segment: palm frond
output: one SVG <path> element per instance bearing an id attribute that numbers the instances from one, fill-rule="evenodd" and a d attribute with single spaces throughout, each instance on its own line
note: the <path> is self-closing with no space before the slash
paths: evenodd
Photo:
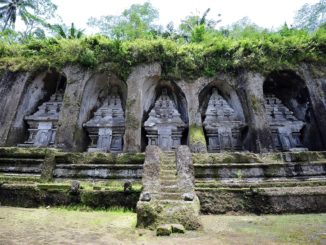
<path id="1" fill-rule="evenodd" d="M 200 25 L 202 25 L 206 23 L 206 18 L 209 12 L 210 12 L 210 8 L 208 8 L 204 13 L 201 18 L 199 22 Z"/>

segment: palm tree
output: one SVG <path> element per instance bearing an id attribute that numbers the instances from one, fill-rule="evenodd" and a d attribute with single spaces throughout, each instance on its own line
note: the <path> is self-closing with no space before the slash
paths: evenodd
<path id="1" fill-rule="evenodd" d="M 3 30 L 8 29 L 6 28 L 11 27 L 14 29 L 17 17 L 19 15 L 26 24 L 30 19 L 35 19 L 36 17 L 28 11 L 28 7 L 32 9 L 36 7 L 33 5 L 32 0 L 0 0 L 0 18 L 3 22 L 4 23 Z"/>
<path id="2" fill-rule="evenodd" d="M 70 28 L 68 28 L 65 26 L 58 24 L 53 25 L 49 25 L 49 28 L 55 32 L 59 37 L 66 39 L 77 39 L 81 38 L 84 34 L 84 30 L 80 30 L 75 27 L 74 23 L 72 23 Z"/>

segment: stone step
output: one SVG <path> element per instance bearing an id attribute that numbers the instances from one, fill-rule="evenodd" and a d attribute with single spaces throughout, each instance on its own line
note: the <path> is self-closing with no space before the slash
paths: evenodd
<path id="1" fill-rule="evenodd" d="M 161 164 L 159 165 L 164 166 L 171 166 L 176 167 L 177 166 L 175 162 L 161 162 Z"/>
<path id="2" fill-rule="evenodd" d="M 160 202 L 160 204 L 168 204 L 179 205 L 177 204 L 186 205 L 190 205 L 188 204 L 192 205 L 192 202 L 187 202 L 183 200 L 175 200 L 165 199 L 161 199 Z"/>
<path id="3" fill-rule="evenodd" d="M 171 169 L 176 169 L 176 164 L 160 164 L 160 168 L 165 168 L 170 169 L 173 168 Z"/>
<path id="4" fill-rule="evenodd" d="M 176 173 L 168 173 L 162 174 L 162 171 L 161 173 L 161 177 L 165 178 L 163 179 L 170 178 L 175 178 L 177 176 Z"/>
<path id="5" fill-rule="evenodd" d="M 177 184 L 177 180 L 175 179 L 173 180 L 160 180 L 161 187 L 162 186 L 169 186 L 176 185 Z"/>
<path id="6" fill-rule="evenodd" d="M 231 188 L 252 188 L 275 187 L 288 187 L 311 186 L 326 186 L 326 178 L 312 178 L 308 179 L 284 179 L 258 180 L 254 181 L 249 179 L 240 181 L 228 180 L 216 182 L 217 181 L 196 181 L 196 185 L 195 183 L 196 188 L 224 188 L 222 187 Z"/>
<path id="7" fill-rule="evenodd" d="M 160 172 L 161 175 L 167 175 L 171 174 L 176 175 L 177 173 L 175 169 L 161 169 Z"/>
<path id="8" fill-rule="evenodd" d="M 0 165 L 4 164 L 22 164 L 20 165 L 42 164 L 44 161 L 44 159 L 30 158 L 0 158 Z"/>
<path id="9" fill-rule="evenodd" d="M 177 180 L 177 176 L 175 175 L 168 175 L 164 176 L 160 176 L 160 180 L 162 181 L 169 180 L 175 180 L 176 181 Z"/>
<path id="10" fill-rule="evenodd" d="M 177 173 L 175 169 L 163 169 L 165 170 L 161 169 L 160 172 L 160 176 L 164 176 L 162 177 L 171 175 L 176 176 L 177 174 Z"/>
<path id="11" fill-rule="evenodd" d="M 164 192 L 169 193 L 173 193 L 180 192 L 179 188 L 175 185 L 169 185 L 167 186 L 161 186 L 161 191 Z"/>
<path id="12" fill-rule="evenodd" d="M 178 192 L 180 193 L 178 193 L 163 192 L 159 195 L 158 199 L 161 200 L 182 200 L 182 193 Z"/>
<path id="13" fill-rule="evenodd" d="M 166 165 L 172 164 L 170 165 L 176 165 L 176 163 L 174 159 L 168 160 L 170 159 L 163 159 L 165 160 L 161 160 L 161 164 Z"/>

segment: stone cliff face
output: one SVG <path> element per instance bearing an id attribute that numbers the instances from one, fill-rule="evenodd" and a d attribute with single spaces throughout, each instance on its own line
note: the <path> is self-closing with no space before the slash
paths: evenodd
<path id="1" fill-rule="evenodd" d="M 258 152 L 264 152 L 276 150 L 290 150 L 282 145 L 292 135 L 284 136 L 284 128 L 276 122 L 272 128 L 269 120 L 271 116 L 284 113 L 284 109 L 275 107 L 269 116 L 266 110 L 266 97 L 275 96 L 293 117 L 303 125 L 296 135 L 302 144 L 302 148 L 306 148 L 310 150 L 326 150 L 326 133 L 323 129 L 326 125 L 326 67 L 308 64 L 302 64 L 298 70 L 276 71 L 266 75 L 243 71 L 237 75 L 219 74 L 212 78 L 199 78 L 194 81 L 168 81 L 161 79 L 161 66 L 157 63 L 135 66 L 126 82 L 107 71 L 95 71 L 76 66 L 68 66 L 59 71 L 47 71 L 35 73 L 20 73 L 2 72 L 0 78 L 0 146 L 15 146 L 24 142 L 28 139 L 28 126 L 26 122 L 26 117 L 36 112 L 38 106 L 50 100 L 50 97 L 60 89 L 64 90 L 63 104 L 60 110 L 55 142 L 55 146 L 68 151 L 85 151 L 91 143 L 87 130 L 82 126 L 88 121 L 94 117 L 94 113 L 101 107 L 114 88 L 120 98 L 125 120 L 125 129 L 123 139 L 123 152 L 142 152 L 149 143 L 144 124 L 163 90 L 167 90 L 169 98 L 175 107 L 183 122 L 187 125 L 181 136 L 181 144 L 188 144 L 192 150 L 202 152 L 207 150 L 208 132 L 202 125 L 206 118 L 208 104 L 211 103 L 210 109 L 215 107 L 210 100 L 214 90 L 218 94 L 226 109 L 217 113 L 210 111 L 218 119 L 222 114 L 224 122 L 229 120 L 227 115 L 231 110 L 233 117 L 243 125 L 237 129 L 235 134 L 232 130 L 220 130 L 217 123 L 209 129 L 209 133 L 214 136 L 213 142 L 218 145 L 227 142 L 233 142 L 236 136 L 237 149 Z"/>

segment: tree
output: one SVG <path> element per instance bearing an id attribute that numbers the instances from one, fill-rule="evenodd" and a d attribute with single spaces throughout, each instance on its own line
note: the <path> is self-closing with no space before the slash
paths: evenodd
<path id="1" fill-rule="evenodd" d="M 133 4 L 130 8 L 123 11 L 121 15 L 117 16 L 103 16 L 99 18 L 95 18 L 93 17 L 88 20 L 88 25 L 99 29 L 101 34 L 106 35 L 112 38 L 117 39 L 133 39 L 151 36 L 156 28 L 154 22 L 159 16 L 158 10 L 153 7 L 148 1 L 142 5 L 140 4 Z"/>
<path id="2" fill-rule="evenodd" d="M 35 17 L 31 14 L 31 9 L 35 8 L 31 0 L 0 0 L 0 19 L 2 20 L 3 24 L 3 30 L 7 29 L 8 27 L 14 29 L 17 18 L 17 16 L 20 16 L 22 20 L 26 23 L 31 19 Z"/>
<path id="3" fill-rule="evenodd" d="M 48 22 L 54 21 L 58 21 L 58 19 L 61 19 L 56 15 L 57 5 L 53 4 L 51 0 L 33 0 L 33 4 L 34 6 L 33 11 L 33 15 L 37 17 L 37 19 L 34 18 L 29 21 L 25 31 L 26 34 L 34 34 L 38 35 L 38 33 L 41 33 L 43 28 L 48 26 Z"/>
<path id="4" fill-rule="evenodd" d="M 208 31 L 214 30 L 214 29 L 217 24 L 221 22 L 220 18 L 219 20 L 208 19 L 207 16 L 210 11 L 209 7 L 201 16 L 199 13 L 189 16 L 187 16 L 184 21 L 183 19 L 179 27 L 179 30 L 186 40 L 194 42 L 198 42 L 202 41 L 205 34 Z M 222 15 L 218 14 L 218 18 Z"/>
<path id="5" fill-rule="evenodd" d="M 247 16 L 242 18 L 235 22 L 231 25 L 221 29 L 221 32 L 226 36 L 235 38 L 248 37 L 256 36 L 260 36 L 263 31 L 265 31 L 266 30 L 260 27 L 256 24 L 248 17 Z"/>
<path id="6" fill-rule="evenodd" d="M 2 26 L 2 30 L 9 29 L 14 30 L 17 18 L 21 19 L 25 25 L 25 31 L 24 33 L 26 36 L 31 35 L 35 32 L 40 32 L 40 28 L 47 25 L 48 20 L 55 17 L 55 13 L 57 6 L 50 1 L 52 0 L 0 0 L 0 19 Z"/>
<path id="7" fill-rule="evenodd" d="M 77 39 L 81 38 L 84 34 L 84 30 L 77 29 L 74 24 L 75 23 L 72 23 L 70 28 L 66 27 L 68 26 L 57 24 L 53 25 L 49 25 L 49 28 L 59 37 L 66 39 Z"/>
<path id="8" fill-rule="evenodd" d="M 297 12 L 294 18 L 294 24 L 293 26 L 298 29 L 306 29 L 309 31 L 313 31 L 317 29 L 320 26 L 326 23 L 326 0 L 319 0 L 321 1 L 317 3 L 312 5 L 308 4 L 303 5 Z"/>

